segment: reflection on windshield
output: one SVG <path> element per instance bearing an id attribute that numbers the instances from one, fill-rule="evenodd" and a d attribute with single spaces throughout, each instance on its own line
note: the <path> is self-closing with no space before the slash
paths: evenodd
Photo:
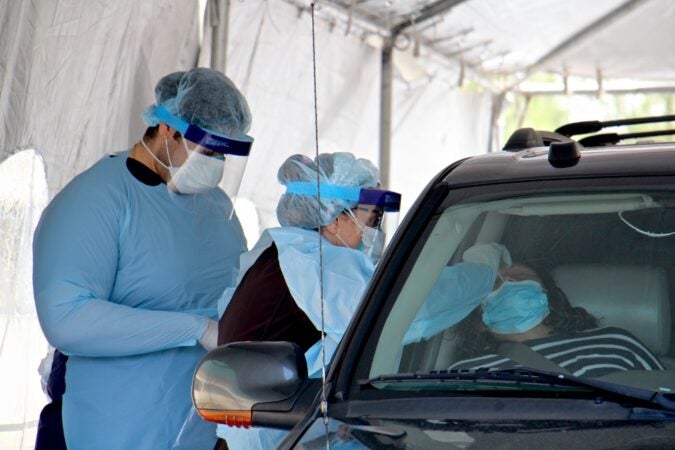
<path id="1" fill-rule="evenodd" d="M 473 371 L 526 367 L 584 378 L 597 379 L 664 392 L 675 392 L 675 352 L 671 301 L 675 298 L 675 227 L 675 200 L 670 192 L 627 192 L 606 194 L 540 195 L 453 206 L 438 216 L 420 249 L 418 255 L 385 325 L 371 367 L 370 377 L 387 374 L 450 370 Z M 396 335 L 401 344 L 397 353 L 389 349 Z M 658 371 L 664 375 L 647 375 Z"/>
<path id="2" fill-rule="evenodd" d="M 295 450 L 324 450 L 327 448 L 338 450 L 364 450 L 368 448 L 361 443 L 357 438 L 352 435 L 350 428 L 346 425 L 334 420 L 330 419 L 328 424 L 324 426 L 323 419 L 317 419 L 303 436 L 301 443 L 295 446 Z"/>

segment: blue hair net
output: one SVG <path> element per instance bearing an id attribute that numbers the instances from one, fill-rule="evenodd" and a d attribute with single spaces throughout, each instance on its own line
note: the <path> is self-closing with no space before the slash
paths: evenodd
<path id="1" fill-rule="evenodd" d="M 251 124 L 251 113 L 245 98 L 230 79 L 218 71 L 207 68 L 196 68 L 186 72 L 174 72 L 160 79 L 155 88 L 156 105 L 152 105 L 145 110 L 142 115 L 143 119 L 148 126 L 156 126 L 160 121 L 155 112 L 155 106 L 161 104 L 172 114 L 196 126 L 208 131 L 233 137 L 241 136 L 247 133 Z"/>
<path id="2" fill-rule="evenodd" d="M 315 161 L 301 154 L 290 156 L 282 165 L 277 174 L 278 180 L 283 186 L 291 182 L 317 182 L 317 173 L 319 182 L 347 188 L 373 188 L 377 186 L 379 175 L 379 171 L 369 160 L 361 158 L 357 159 L 353 154 L 344 152 L 320 154 Z M 357 201 L 345 199 L 328 198 L 322 197 L 319 205 L 317 197 L 286 192 L 282 195 L 277 206 L 276 212 L 279 223 L 283 226 L 292 226 L 310 229 L 318 228 L 318 211 L 320 211 L 320 226 L 331 224 L 340 213 L 357 205 Z"/>
<path id="3" fill-rule="evenodd" d="M 143 111 L 142 116 L 143 121 L 149 126 L 157 126 L 161 121 L 155 116 L 155 107 L 166 102 L 171 99 L 176 97 L 180 80 L 185 73 L 183 70 L 166 75 L 159 80 L 155 86 L 154 93 L 156 101 L 156 105 L 152 105 L 148 107 Z"/>
<path id="4" fill-rule="evenodd" d="M 161 78 L 155 87 L 155 97 L 158 104 L 163 103 L 172 98 L 176 97 L 180 80 L 186 72 L 184 71 L 179 71 L 167 75 Z"/>

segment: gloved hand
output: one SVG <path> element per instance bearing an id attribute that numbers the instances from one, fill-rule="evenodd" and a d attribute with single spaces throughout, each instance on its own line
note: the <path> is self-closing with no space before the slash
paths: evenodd
<path id="1" fill-rule="evenodd" d="M 45 357 L 41 361 L 38 368 L 38 372 L 40 376 L 41 380 L 41 386 L 44 393 L 48 395 L 48 382 L 51 371 L 55 349 L 49 345 Z"/>
<path id="2" fill-rule="evenodd" d="M 500 244 L 492 242 L 494 243 L 478 243 L 467 249 L 463 254 L 463 260 L 467 262 L 472 262 L 485 264 L 489 266 L 497 273 L 500 267 L 504 266 L 509 267 L 512 263 L 511 256 L 507 248 Z"/>
<path id="3" fill-rule="evenodd" d="M 218 333 L 218 322 L 207 318 L 208 322 L 206 329 L 203 334 L 198 341 L 201 346 L 208 351 L 213 349 L 217 347 Z"/>

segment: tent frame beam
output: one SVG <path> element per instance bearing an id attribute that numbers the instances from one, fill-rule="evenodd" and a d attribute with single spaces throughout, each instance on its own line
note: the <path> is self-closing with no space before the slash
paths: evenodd
<path id="1" fill-rule="evenodd" d="M 395 37 L 406 29 L 420 24 L 437 16 L 445 13 L 456 6 L 467 0 L 439 0 L 423 8 L 418 16 L 401 22 L 393 26 L 390 31 L 392 37 Z"/>
<path id="2" fill-rule="evenodd" d="M 559 90 L 516 90 L 512 92 L 516 95 L 527 96 L 531 97 L 540 96 L 567 95 L 575 95 L 598 96 L 599 92 L 598 89 L 590 89 L 568 90 L 563 89 Z M 609 95 L 647 94 L 670 94 L 675 93 L 675 86 L 659 86 L 657 87 L 653 87 L 617 89 L 605 89 L 603 93 Z"/>

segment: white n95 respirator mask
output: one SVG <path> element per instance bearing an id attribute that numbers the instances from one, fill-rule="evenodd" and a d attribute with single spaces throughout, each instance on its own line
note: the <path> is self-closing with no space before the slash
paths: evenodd
<path id="1" fill-rule="evenodd" d="M 182 194 L 193 194 L 203 192 L 217 187 L 223 177 L 224 169 L 224 160 L 202 154 L 198 151 L 189 149 L 184 139 L 181 139 L 187 156 L 185 162 L 180 166 L 174 166 L 171 162 L 170 153 L 168 147 L 168 143 L 165 139 L 165 146 L 169 162 L 168 166 L 161 161 L 148 147 L 142 138 L 141 142 L 144 147 L 155 160 L 169 171 L 171 177 L 168 184 L 171 189 Z"/>
<path id="2" fill-rule="evenodd" d="M 224 160 L 219 159 L 199 153 L 198 151 L 188 149 L 184 140 L 182 140 L 184 146 L 187 153 L 187 158 L 183 164 L 179 167 L 169 166 L 168 169 L 171 175 L 171 179 L 169 183 L 177 192 L 185 194 L 191 194 L 203 192 L 217 187 L 223 175 L 224 169 Z"/>

